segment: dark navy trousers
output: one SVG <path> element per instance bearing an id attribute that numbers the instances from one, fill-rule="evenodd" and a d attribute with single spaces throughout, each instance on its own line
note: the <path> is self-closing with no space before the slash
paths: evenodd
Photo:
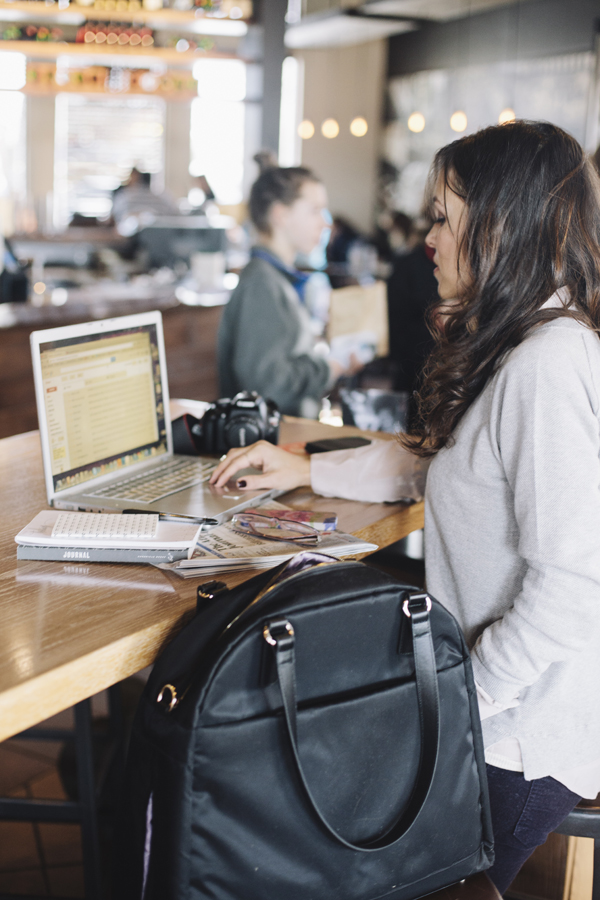
<path id="1" fill-rule="evenodd" d="M 581 798 L 552 777 L 546 777 L 529 781 L 525 780 L 523 774 L 487 765 L 487 770 L 495 848 L 495 863 L 486 872 L 501 894 L 505 892 L 528 857 L 566 817 L 577 804 Z"/>

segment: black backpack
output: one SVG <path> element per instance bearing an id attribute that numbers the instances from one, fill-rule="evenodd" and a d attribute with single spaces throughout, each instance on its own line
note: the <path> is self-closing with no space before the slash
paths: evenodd
<path id="1" fill-rule="evenodd" d="M 340 562 L 315 553 L 301 553 L 288 563 L 221 594 L 201 586 L 198 595 L 205 604 L 157 660 L 138 710 L 130 745 L 117 851 L 114 900 L 412 900 L 484 869 L 493 863 L 492 835 L 478 709 L 468 650 L 456 621 L 437 601 L 359 562 Z"/>

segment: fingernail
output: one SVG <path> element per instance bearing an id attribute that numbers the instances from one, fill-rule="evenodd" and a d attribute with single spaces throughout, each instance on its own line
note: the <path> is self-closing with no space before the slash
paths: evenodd
<path id="1" fill-rule="evenodd" d="M 241 479 L 236 482 L 238 488 L 245 488 L 246 486 L 246 481 L 243 479 Z"/>

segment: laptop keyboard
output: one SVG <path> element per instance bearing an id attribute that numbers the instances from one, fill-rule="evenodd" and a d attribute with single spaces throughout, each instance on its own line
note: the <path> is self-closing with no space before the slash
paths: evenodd
<path id="1" fill-rule="evenodd" d="M 104 488 L 94 492 L 92 496 L 151 503 L 182 490 L 208 481 L 212 472 L 216 468 L 217 462 L 194 460 L 175 460 L 158 469 L 154 469 L 150 475 L 142 474 L 122 480 Z"/>

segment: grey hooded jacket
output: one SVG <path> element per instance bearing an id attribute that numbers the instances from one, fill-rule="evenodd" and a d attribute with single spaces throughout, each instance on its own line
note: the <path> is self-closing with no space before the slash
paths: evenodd
<path id="1" fill-rule="evenodd" d="M 277 403 L 282 412 L 290 415 L 315 414 L 328 384 L 331 371 L 325 359 L 314 354 L 313 349 L 314 344 L 308 312 L 301 303 L 296 291 L 284 274 L 262 258 L 253 258 L 241 274 L 240 281 L 223 313 L 218 338 L 218 365 L 221 396 L 232 396 L 240 390 L 253 390 Z"/>

